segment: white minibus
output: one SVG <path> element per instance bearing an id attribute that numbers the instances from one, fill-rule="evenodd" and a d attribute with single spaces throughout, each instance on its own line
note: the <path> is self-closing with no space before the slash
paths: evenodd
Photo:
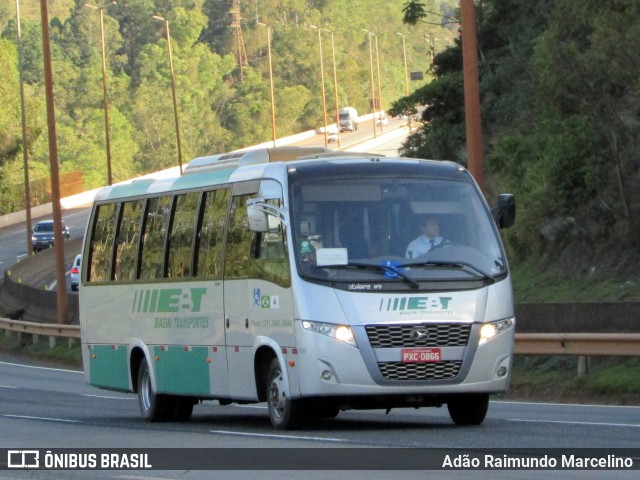
<path id="1" fill-rule="evenodd" d="M 493 213 L 468 170 L 456 163 L 336 152 L 322 148 L 277 147 L 193 159 L 179 178 L 140 181 L 103 188 L 96 196 L 84 240 L 79 298 L 83 358 L 87 383 L 100 388 L 136 393 L 143 418 L 149 421 L 183 421 L 190 418 L 195 404 L 214 399 L 221 405 L 266 402 L 272 425 L 278 429 L 294 428 L 310 418 L 333 417 L 347 409 L 388 409 L 447 406 L 452 421 L 462 425 L 481 424 L 488 410 L 490 395 L 507 390 L 511 373 L 515 323 L 511 276 L 498 229 L 514 223 L 515 203 L 512 194 L 499 195 Z M 408 245 L 427 240 L 423 219 L 436 219 L 439 231 L 426 253 Z"/>

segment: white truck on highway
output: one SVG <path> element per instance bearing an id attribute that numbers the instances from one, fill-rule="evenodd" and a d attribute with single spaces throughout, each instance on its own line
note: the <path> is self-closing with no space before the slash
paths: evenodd
<path id="1" fill-rule="evenodd" d="M 357 120 L 358 116 L 357 110 L 352 107 L 346 107 L 339 110 L 339 128 L 340 132 L 347 131 L 353 131 L 357 130 L 358 126 Z"/>

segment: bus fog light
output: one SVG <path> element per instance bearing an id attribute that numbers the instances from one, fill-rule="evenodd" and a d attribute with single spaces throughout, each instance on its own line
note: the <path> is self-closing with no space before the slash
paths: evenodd
<path id="1" fill-rule="evenodd" d="M 323 370 L 321 374 L 321 378 L 326 381 L 327 381 L 331 380 L 332 376 L 332 372 L 329 370 Z"/>
<path id="2" fill-rule="evenodd" d="M 497 372 L 496 372 L 498 377 L 504 377 L 507 373 L 507 368 L 503 366 L 502 366 L 498 368 Z"/>

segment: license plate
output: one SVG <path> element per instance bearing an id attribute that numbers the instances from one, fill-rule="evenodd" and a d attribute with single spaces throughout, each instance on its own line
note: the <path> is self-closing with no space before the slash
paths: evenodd
<path id="1" fill-rule="evenodd" d="M 441 359 L 441 348 L 415 348 L 413 349 L 403 349 L 401 353 L 403 363 L 418 363 L 439 362 Z"/>

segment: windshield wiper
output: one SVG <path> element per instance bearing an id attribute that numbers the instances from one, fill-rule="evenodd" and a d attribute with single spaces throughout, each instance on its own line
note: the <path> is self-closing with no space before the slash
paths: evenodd
<path id="1" fill-rule="evenodd" d="M 358 262 L 349 262 L 346 264 L 335 264 L 318 266 L 317 268 L 347 268 L 351 267 L 369 269 L 385 272 L 391 272 L 404 279 L 413 289 L 417 289 L 421 285 L 396 267 L 402 267 L 405 265 L 394 266 L 394 265 L 362 263 Z"/>
<path id="2" fill-rule="evenodd" d="M 430 260 L 431 261 L 415 262 L 411 262 L 400 264 L 399 267 L 427 267 L 431 266 L 436 267 L 451 268 L 455 268 L 459 269 L 466 268 L 473 270 L 486 280 L 494 281 L 494 278 L 483 270 L 477 267 L 472 264 L 465 262 L 460 262 L 445 260 L 446 261 Z"/>

